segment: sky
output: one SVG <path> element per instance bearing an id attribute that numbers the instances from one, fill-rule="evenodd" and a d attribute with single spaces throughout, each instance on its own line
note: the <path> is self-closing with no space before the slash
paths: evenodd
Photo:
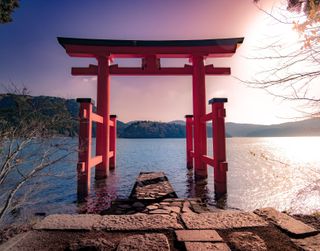
<path id="1" fill-rule="evenodd" d="M 245 37 L 244 42 L 233 57 L 226 59 L 208 59 L 205 63 L 232 68 L 232 76 L 214 76 L 206 77 L 206 99 L 209 100 L 214 97 L 227 97 L 229 101 L 226 106 L 227 110 L 227 121 L 241 123 L 270 124 L 287 122 L 295 116 L 295 107 L 271 96 L 262 90 L 250 88 L 238 80 L 251 80 L 264 66 L 247 57 L 254 55 L 261 42 L 267 36 L 276 31 L 289 38 L 295 37 L 291 26 L 275 24 L 271 25 L 268 17 L 249 0 L 230 0 L 226 1 L 214 0 L 135 0 L 83 1 L 61 0 L 53 1 L 34 0 L 30 1 L 21 1 L 20 7 L 14 13 L 12 23 L 0 25 L 0 84 L 5 85 L 11 82 L 28 88 L 32 95 L 40 95 L 57 96 L 65 98 L 90 97 L 96 100 L 96 77 L 87 77 L 71 76 L 71 67 L 86 66 L 90 63 L 97 63 L 92 59 L 70 58 L 56 40 L 57 36 L 83 38 L 152 40 L 203 39 Z M 143 120 L 168 121 L 184 119 L 184 114 L 192 114 L 192 77 L 181 76 L 175 77 L 161 76 L 163 77 L 111 77 L 111 114 L 117 114 L 120 121 Z M 275 0 L 262 0 L 262 9 L 269 10 L 279 2 Z M 173 59 L 164 61 L 164 66 L 182 66 L 186 61 Z M 136 65 L 136 60 L 122 60 L 114 63 L 131 66 Z"/>

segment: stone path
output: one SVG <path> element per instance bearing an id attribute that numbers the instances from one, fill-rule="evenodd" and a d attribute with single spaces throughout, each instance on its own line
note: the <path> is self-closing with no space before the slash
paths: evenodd
<path id="1" fill-rule="evenodd" d="M 169 182 L 168 179 L 163 172 L 141 172 L 137 179 L 130 196 L 130 198 L 137 200 L 161 200 L 165 198 L 178 198 L 173 188 Z"/>
<path id="2" fill-rule="evenodd" d="M 128 250 L 140 250 L 144 251 L 161 250 L 165 251 L 174 250 L 200 251 L 205 250 L 239 250 L 248 251 L 252 250 L 259 251 L 274 250 L 285 251 L 297 250 L 320 251 L 320 235 L 319 230 L 272 208 L 259 209 L 253 212 L 246 212 L 235 210 L 226 210 L 210 209 L 198 198 L 183 199 L 175 198 L 165 198 L 160 200 L 158 198 L 143 200 L 125 200 L 115 201 L 110 210 L 104 211 L 105 215 L 50 215 L 35 225 L 29 232 L 18 235 L 0 246 L 0 250 L 117 250 L 121 251 Z M 148 174 L 139 175 L 137 182 L 145 186 L 152 185 L 157 179 L 159 183 L 166 181 L 162 173 Z"/>
<path id="3" fill-rule="evenodd" d="M 0 246 L 0 250 L 33 250 L 48 244 L 48 239 L 56 241 L 62 247 L 51 250 L 79 250 L 84 248 L 95 247 L 91 250 L 185 250 L 190 251 L 213 250 L 309 250 L 319 251 L 320 235 L 318 230 L 271 208 L 261 209 L 251 213 L 239 211 L 227 211 L 221 210 L 211 211 L 203 205 L 199 199 L 168 199 L 148 205 L 143 211 L 128 215 L 50 215 L 34 226 L 33 230 L 9 241 Z M 196 212 L 193 208 L 193 204 L 202 207 L 203 212 Z M 72 238 L 64 239 L 66 234 L 72 234 Z M 299 235 L 290 235 L 298 229 Z"/>
<path id="4" fill-rule="evenodd" d="M 170 248 L 169 243 L 167 238 L 164 234 L 154 233 L 152 234 L 136 234 L 129 237 L 121 240 L 117 248 L 117 251 L 165 251 L 170 250 Z"/>
<path id="5" fill-rule="evenodd" d="M 268 222 L 267 222 L 258 216 L 252 213 L 243 212 L 235 211 L 225 211 L 218 213 L 203 213 L 199 214 L 193 213 L 188 213 L 182 214 L 182 219 L 184 223 L 188 229 L 224 229 L 237 228 L 260 227 L 264 227 L 268 226 Z"/>

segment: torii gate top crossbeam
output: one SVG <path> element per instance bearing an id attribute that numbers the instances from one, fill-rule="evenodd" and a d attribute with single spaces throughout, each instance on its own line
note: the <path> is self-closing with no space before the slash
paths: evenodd
<path id="1" fill-rule="evenodd" d="M 58 41 L 65 49 L 68 55 L 72 57 L 82 57 L 103 58 L 107 58 L 111 60 L 115 58 L 142 58 L 141 67 L 120 67 L 117 65 L 108 66 L 109 74 L 114 75 L 193 75 L 193 68 L 190 64 L 183 67 L 161 67 L 160 58 L 188 58 L 192 60 L 195 57 L 200 57 L 203 59 L 210 57 L 231 57 L 236 51 L 238 45 L 242 43 L 244 38 L 217 39 L 197 40 L 146 41 L 140 40 L 116 40 L 88 39 L 70 38 L 58 37 Z M 98 66 L 92 65 L 86 68 L 80 67 L 76 67 L 72 68 L 72 75 L 98 75 Z M 205 65 L 205 75 L 229 75 L 231 71 L 226 67 L 215 67 L 212 65 Z"/>
<path id="2" fill-rule="evenodd" d="M 74 38 L 58 37 L 58 41 L 66 50 L 69 55 L 73 57 L 88 57 L 107 56 L 113 58 L 143 58 L 147 55 L 153 55 L 159 58 L 189 58 L 194 55 L 197 55 L 207 57 L 227 57 L 231 56 L 235 53 L 237 46 L 243 42 L 244 38 L 213 39 L 195 40 L 163 40 L 159 41 L 149 40 L 124 40 L 102 39 L 84 39 Z"/>

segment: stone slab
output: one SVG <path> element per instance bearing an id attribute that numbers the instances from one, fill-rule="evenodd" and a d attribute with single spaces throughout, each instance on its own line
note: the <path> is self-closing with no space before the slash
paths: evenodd
<path id="1" fill-rule="evenodd" d="M 149 214 L 169 214 L 170 212 L 170 211 L 163 209 L 157 209 L 155 210 L 149 211 Z"/>
<path id="2" fill-rule="evenodd" d="M 0 250 L 3 251 L 23 251 L 27 249 L 25 248 L 24 247 L 24 243 L 27 238 L 28 241 L 29 236 L 33 234 L 30 232 L 24 232 L 26 233 L 21 233 L 17 235 L 0 245 Z"/>
<path id="3" fill-rule="evenodd" d="M 220 243 L 202 242 L 185 242 L 185 246 L 187 251 L 230 251 L 229 247 L 224 243 Z"/>
<path id="4" fill-rule="evenodd" d="M 292 236 L 301 237 L 309 236 L 317 234 L 320 231 L 318 231 L 314 228 L 300 221 L 293 218 L 286 214 L 280 212 L 275 209 L 270 207 L 271 208 L 264 208 L 256 210 L 253 212 L 260 216 L 270 221 L 277 226 Z"/>
<path id="5" fill-rule="evenodd" d="M 118 251 L 166 251 L 170 251 L 170 248 L 169 243 L 167 237 L 163 234 L 157 233 L 153 233 L 155 234 L 136 234 L 122 239 L 119 244 L 117 250 Z"/>
<path id="6" fill-rule="evenodd" d="M 319 251 L 320 249 L 320 234 L 313 236 L 304 238 L 302 239 L 291 239 L 293 242 L 303 250 L 308 251 Z"/>
<path id="7" fill-rule="evenodd" d="M 199 213 L 203 213 L 208 212 L 208 209 L 204 206 L 199 205 L 201 204 L 196 203 L 192 203 L 192 208 L 194 212 Z"/>
<path id="8" fill-rule="evenodd" d="M 163 181 L 156 183 L 143 186 L 136 186 L 131 196 L 136 199 L 141 200 L 153 200 L 165 197 L 177 197 L 177 196 L 171 185 L 168 181 Z"/>
<path id="9" fill-rule="evenodd" d="M 185 201 L 183 204 L 182 211 L 184 213 L 192 213 L 192 210 L 190 209 L 191 205 L 189 201 Z"/>
<path id="10" fill-rule="evenodd" d="M 182 219 L 188 229 L 224 229 L 234 228 L 257 227 L 263 227 L 268 226 L 268 222 L 265 221 L 261 218 L 253 213 L 233 211 L 225 211 L 223 212 L 218 212 L 202 213 L 198 214 L 194 213 L 186 213 L 182 214 Z"/>
<path id="11" fill-rule="evenodd" d="M 166 177 L 164 173 L 165 172 L 141 172 L 137 178 L 136 180 L 143 183 L 145 181 L 159 179 L 166 179 Z"/>
<path id="12" fill-rule="evenodd" d="M 223 240 L 218 233 L 214 230 L 176 230 L 175 233 L 177 237 L 177 240 L 180 241 L 187 242 L 185 241 L 192 242 L 207 242 L 222 242 Z"/>
<path id="13" fill-rule="evenodd" d="M 167 198 L 163 200 L 163 202 L 167 202 L 171 203 L 176 202 L 183 202 L 187 200 L 187 201 L 194 200 L 198 200 L 198 198 Z"/>
<path id="14" fill-rule="evenodd" d="M 180 212 L 180 207 L 174 206 L 167 206 L 163 207 L 163 209 L 168 210 L 170 212 L 174 212 L 179 214 Z"/>
<path id="15" fill-rule="evenodd" d="M 94 226 L 94 229 L 100 230 L 115 231 L 138 230 L 148 230 L 169 229 L 183 229 L 182 225 L 178 222 L 177 217 L 170 215 L 165 215 L 159 214 L 149 215 L 135 214 L 133 215 L 110 215 L 102 216 L 102 220 Z"/>
<path id="16" fill-rule="evenodd" d="M 234 232 L 228 235 L 230 243 L 231 243 L 236 250 L 248 250 L 263 251 L 267 251 L 268 249 L 267 245 L 263 239 L 262 239 L 257 235 L 251 232 Z"/>
<path id="17" fill-rule="evenodd" d="M 48 216 L 34 226 L 34 229 L 39 230 L 92 230 L 94 225 L 98 224 L 102 219 L 102 216 L 93 214 L 80 214 L 76 215 L 68 214 L 55 214 Z"/>
<path id="18" fill-rule="evenodd" d="M 176 206 L 177 207 L 181 207 L 182 206 L 182 202 L 178 201 L 175 201 L 171 202 L 169 206 L 171 207 Z"/>
<path id="19" fill-rule="evenodd" d="M 103 251 L 110 250 L 115 250 L 116 246 L 117 248 L 117 243 L 110 241 L 104 238 L 97 237 L 93 239 L 86 239 L 86 238 L 75 240 L 69 244 L 69 245 L 65 250 L 71 251 L 90 250 L 99 250 Z"/>
<path id="20" fill-rule="evenodd" d="M 146 208 L 149 210 L 154 210 L 159 208 L 159 206 L 155 205 L 148 205 Z"/>

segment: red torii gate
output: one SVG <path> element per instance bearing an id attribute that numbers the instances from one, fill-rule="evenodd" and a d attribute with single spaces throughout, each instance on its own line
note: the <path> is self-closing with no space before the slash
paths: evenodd
<path id="1" fill-rule="evenodd" d="M 207 164 L 214 166 L 215 170 L 215 188 L 218 193 L 226 193 L 226 176 L 227 166 L 225 154 L 225 137 L 224 120 L 225 112 L 223 104 L 227 99 L 213 99 L 209 102 L 212 106 L 212 112 L 206 115 L 205 75 L 230 75 L 230 68 L 205 65 L 204 60 L 211 57 L 230 57 L 235 53 L 238 46 L 243 42 L 244 38 L 193 40 L 153 41 L 86 39 L 58 37 L 58 41 L 71 57 L 97 58 L 98 64 L 87 67 L 72 67 L 72 75 L 85 76 L 92 75 L 97 76 L 97 114 L 92 112 L 92 99 L 78 99 L 80 106 L 79 159 L 78 168 L 78 195 L 82 197 L 88 194 L 90 186 L 90 168 L 96 166 L 95 179 L 104 178 L 108 175 L 109 168 L 114 168 L 116 159 L 116 121 L 115 116 L 110 117 L 110 75 L 118 75 L 122 76 L 129 75 L 141 76 L 152 75 L 192 75 L 193 107 L 193 115 L 186 116 L 187 120 L 186 130 L 187 138 L 187 167 L 193 167 L 194 158 L 195 177 L 207 177 Z M 212 120 L 214 136 L 214 159 L 207 156 L 207 141 L 206 124 L 207 120 Z M 114 58 L 142 58 L 142 67 L 120 67 L 114 64 L 110 65 Z M 189 58 L 191 65 L 187 64 L 183 67 L 161 67 L 160 58 Z M 91 134 L 92 122 L 97 122 L 96 149 L 96 156 L 91 159 Z"/>

